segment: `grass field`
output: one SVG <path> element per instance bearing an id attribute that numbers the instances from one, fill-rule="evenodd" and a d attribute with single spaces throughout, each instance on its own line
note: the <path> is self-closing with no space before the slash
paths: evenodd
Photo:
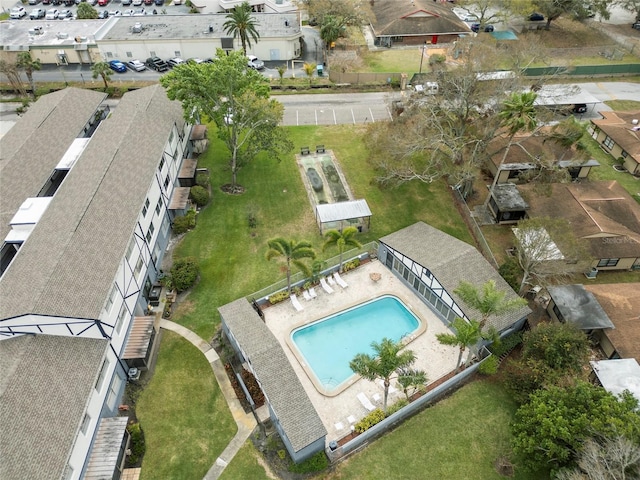
<path id="1" fill-rule="evenodd" d="M 188 342 L 172 332 L 164 331 L 162 341 L 152 380 L 143 391 L 136 405 L 136 413 L 145 434 L 146 450 L 142 467 L 142 480 L 158 480 L 201 479 L 222 452 L 237 430 L 225 399 L 220 390 L 208 362 L 199 350 Z"/>

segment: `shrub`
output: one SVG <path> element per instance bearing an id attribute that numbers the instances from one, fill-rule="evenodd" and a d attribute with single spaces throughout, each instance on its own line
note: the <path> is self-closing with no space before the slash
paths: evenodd
<path id="1" fill-rule="evenodd" d="M 289 298 L 289 294 L 287 290 L 283 290 L 285 291 L 281 291 L 274 294 L 269 297 L 269 301 L 271 305 L 274 305 L 283 301 Z"/>
<path id="2" fill-rule="evenodd" d="M 127 431 L 129 432 L 131 440 L 130 445 L 131 454 L 128 459 L 128 462 L 132 465 L 137 465 L 141 460 L 144 454 L 146 449 L 144 437 L 144 434 L 139 423 L 129 423 L 127 426 Z"/>
<path id="3" fill-rule="evenodd" d="M 490 346 L 489 349 L 495 356 L 499 357 L 506 353 L 510 352 L 515 347 L 522 342 L 523 336 L 522 332 L 516 332 L 503 339 L 501 339 L 499 343 L 495 343 Z"/>
<path id="4" fill-rule="evenodd" d="M 521 269 L 517 261 L 514 257 L 509 257 L 499 268 L 498 272 L 503 278 L 516 292 L 520 290 L 520 285 L 519 278 L 522 274 Z"/>
<path id="5" fill-rule="evenodd" d="M 179 292 L 184 291 L 194 285 L 197 279 L 199 272 L 199 268 L 196 259 L 193 257 L 186 257 L 175 260 L 170 272 L 171 276 L 171 280 L 175 289 Z"/>
<path id="6" fill-rule="evenodd" d="M 479 372 L 484 375 L 493 375 L 497 373 L 499 365 L 499 360 L 496 355 L 492 355 L 484 360 L 480 365 L 478 369 Z"/>
<path id="7" fill-rule="evenodd" d="M 385 419 L 385 413 L 379 408 L 374 410 L 358 422 L 354 426 L 356 432 L 362 433 L 380 422 Z"/>
<path id="8" fill-rule="evenodd" d="M 525 334 L 523 344 L 523 359 L 532 358 L 543 362 L 551 369 L 562 372 L 570 371 L 578 374 L 588 363 L 590 352 L 589 339 L 583 331 L 576 328 L 573 324 L 549 323 L 540 323 L 537 327 Z"/>
<path id="9" fill-rule="evenodd" d="M 388 407 L 387 409 L 386 416 L 387 417 L 395 413 L 403 408 L 409 404 L 409 402 L 406 398 L 402 398 Z"/>
<path id="10" fill-rule="evenodd" d="M 206 189 L 209 187 L 210 183 L 210 178 L 208 174 L 204 172 L 199 172 L 198 174 L 197 172 L 195 183 L 196 181 L 196 185 L 200 186 Z"/>
<path id="11" fill-rule="evenodd" d="M 329 463 L 327 457 L 324 451 L 320 451 L 310 458 L 298 464 L 293 464 L 289 467 L 289 471 L 295 473 L 304 474 L 318 472 L 324 470 L 329 467 Z"/>
<path id="12" fill-rule="evenodd" d="M 197 206 L 202 207 L 206 205 L 209 201 L 209 194 L 208 190 L 201 186 L 197 185 L 191 187 L 189 197 Z"/>
<path id="13" fill-rule="evenodd" d="M 356 268 L 360 265 L 360 261 L 357 257 L 356 259 L 346 262 L 343 265 L 343 272 L 346 272 L 352 270 Z"/>
<path id="14" fill-rule="evenodd" d="M 189 230 L 195 227 L 196 223 L 196 210 L 189 210 L 186 215 L 176 217 L 173 222 L 172 229 L 174 233 L 179 235 L 185 233 Z"/>

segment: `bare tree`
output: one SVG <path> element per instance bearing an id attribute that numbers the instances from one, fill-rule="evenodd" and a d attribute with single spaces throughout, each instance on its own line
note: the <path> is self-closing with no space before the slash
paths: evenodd
<path id="1" fill-rule="evenodd" d="M 573 274 L 586 271 L 592 260 L 588 247 L 584 241 L 575 237 L 572 232 L 568 222 L 562 219 L 554 219 L 543 217 L 537 217 L 520 221 L 514 230 L 515 238 L 516 258 L 523 272 L 519 293 L 522 294 L 527 285 L 548 285 L 551 281 L 569 277 Z"/>
<path id="2" fill-rule="evenodd" d="M 10 62 L 6 60 L 2 59 L 0 62 L 0 73 L 6 76 L 13 90 L 14 90 L 22 96 L 26 96 L 26 90 L 24 86 L 20 77 L 20 72 L 16 63 Z"/>
<path id="3" fill-rule="evenodd" d="M 577 461 L 578 469 L 560 471 L 555 478 L 559 480 L 632 480 L 640 478 L 640 448 L 631 441 L 625 437 L 620 436 L 613 438 L 606 438 L 601 440 L 589 439 L 585 442 L 584 446 L 578 455 Z"/>

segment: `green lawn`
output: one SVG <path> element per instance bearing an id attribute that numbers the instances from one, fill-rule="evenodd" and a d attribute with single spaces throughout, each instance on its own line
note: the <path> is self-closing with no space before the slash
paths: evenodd
<path id="1" fill-rule="evenodd" d="M 146 449 L 142 467 L 142 480 L 189 479 L 201 479 L 206 473 L 236 433 L 237 429 L 225 400 L 218 386 L 209 364 L 202 353 L 188 342 L 172 332 L 163 331 L 163 337 L 153 377 L 142 393 L 136 405 L 136 413 L 145 435 Z"/>
<path id="2" fill-rule="evenodd" d="M 257 457 L 260 455 L 254 447 L 249 439 L 238 452 L 235 456 L 232 461 L 219 478 L 222 480 L 236 480 L 240 479 L 263 480 L 267 480 L 270 478 L 263 467 L 258 463 Z"/>

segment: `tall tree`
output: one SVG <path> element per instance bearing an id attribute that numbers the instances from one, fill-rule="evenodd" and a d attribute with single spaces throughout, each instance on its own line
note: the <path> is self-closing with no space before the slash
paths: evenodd
<path id="1" fill-rule="evenodd" d="M 585 241 L 581 239 L 576 238 L 569 223 L 563 219 L 540 217 L 535 217 L 519 221 L 514 233 L 516 256 L 517 261 L 523 273 L 518 294 L 522 294 L 527 286 L 539 285 L 544 286 L 556 281 L 567 278 L 574 274 L 586 271 L 592 260 L 592 256 Z"/>
<path id="2" fill-rule="evenodd" d="M 251 40 L 257 43 L 260 37 L 256 28 L 258 25 L 257 21 L 252 17 L 252 9 L 248 2 L 244 2 L 237 6 L 226 16 L 226 20 L 223 25 L 224 31 L 235 38 L 239 37 L 242 45 L 243 53 L 246 57 L 247 47 L 251 47 Z"/>
<path id="3" fill-rule="evenodd" d="M 351 361 L 349 365 L 353 371 L 369 381 L 375 381 L 378 377 L 383 380 L 384 389 L 383 412 L 387 411 L 388 392 L 392 375 L 398 370 L 404 369 L 410 367 L 415 361 L 415 353 L 410 350 L 403 350 L 403 346 L 402 342 L 397 342 L 385 337 L 380 343 L 372 342 L 371 346 L 375 353 L 375 355 L 360 353 L 355 356 Z"/>
<path id="4" fill-rule="evenodd" d="M 456 369 L 459 369 L 462 363 L 462 358 L 466 349 L 478 343 L 482 337 L 480 323 L 474 320 L 468 322 L 458 316 L 454 320 L 451 325 L 455 333 L 441 333 L 436 335 L 437 340 L 444 345 L 459 347 L 459 354 Z"/>
<path id="5" fill-rule="evenodd" d="M 503 314 L 517 309 L 523 306 L 527 305 L 527 301 L 520 297 L 508 299 L 505 298 L 507 292 L 498 289 L 494 280 L 489 280 L 480 287 L 465 281 L 461 281 L 454 293 L 458 295 L 466 304 L 479 311 L 482 316 L 480 323 L 480 330 L 484 328 L 490 316 Z"/>
<path id="6" fill-rule="evenodd" d="M 98 13 L 96 9 L 90 4 L 86 2 L 83 2 L 78 5 L 77 10 L 77 19 L 98 19 Z"/>
<path id="7" fill-rule="evenodd" d="M 485 204 L 488 204 L 499 178 L 502 167 L 508 155 L 515 136 L 521 132 L 530 132 L 536 129 L 537 123 L 535 104 L 535 100 L 538 95 L 534 92 L 521 92 L 512 93 L 505 101 L 502 109 L 498 115 L 500 119 L 501 126 L 505 129 L 508 135 L 507 143 L 499 164 L 491 186 L 490 193 L 487 197 Z"/>
<path id="8" fill-rule="evenodd" d="M 290 151 L 293 147 L 287 136 L 286 130 L 279 126 L 283 115 L 282 104 L 269 98 L 270 91 L 268 79 L 253 69 L 247 69 L 246 58 L 240 51 L 230 52 L 228 56 L 219 48 L 216 63 L 190 63 L 178 66 L 161 78 L 160 82 L 166 88 L 169 99 L 181 101 L 185 118 L 192 123 L 199 123 L 201 117 L 212 119 L 216 124 L 218 137 L 223 140 L 230 154 L 229 165 L 232 175 L 232 184 L 223 186 L 226 191 L 237 194 L 243 190 L 237 186 L 237 174 L 239 169 L 254 159 L 259 153 L 264 152 L 271 158 L 277 159 L 284 153 Z"/>
<path id="9" fill-rule="evenodd" d="M 532 0 L 533 7 L 539 12 L 545 15 L 546 19 L 546 28 L 548 31 L 553 20 L 557 20 L 560 16 L 567 15 L 576 20 L 580 21 L 594 15 L 594 10 L 601 14 L 604 18 L 608 18 L 607 0 L 596 0 L 589 2 L 585 2 L 585 0 Z"/>
<path id="10" fill-rule="evenodd" d="M 24 87 L 20 78 L 19 70 L 16 64 L 0 58 L 0 73 L 4 74 L 7 78 L 13 89 L 22 96 L 26 96 L 26 91 Z"/>
<path id="11" fill-rule="evenodd" d="M 640 478 L 640 448 L 626 437 L 620 436 L 609 438 L 591 438 L 586 441 L 577 455 L 577 468 L 573 470 L 562 470 L 555 476 L 555 480 L 632 480 Z"/>
<path id="12" fill-rule="evenodd" d="M 111 77 L 112 71 L 107 62 L 97 62 L 92 65 L 91 69 L 92 73 L 92 78 L 97 79 L 99 75 L 102 79 L 105 87 L 105 92 L 108 88 L 108 82 Z"/>
<path id="13" fill-rule="evenodd" d="M 412 389 L 411 394 L 415 393 L 415 391 L 424 387 L 428 380 L 425 372 L 420 370 L 416 370 L 412 368 L 401 368 L 397 370 L 398 375 L 397 382 L 401 386 L 407 400 L 410 398 L 410 393 L 409 389 Z"/>
<path id="14" fill-rule="evenodd" d="M 346 26 L 345 19 L 331 15 L 326 15 L 320 29 L 320 38 L 324 41 L 326 50 L 330 50 L 331 46 L 342 34 Z"/>
<path id="15" fill-rule="evenodd" d="M 33 59 L 30 52 L 20 52 L 17 57 L 16 65 L 19 70 L 24 70 L 30 84 L 32 94 L 35 98 L 35 85 L 33 77 L 33 72 L 41 70 L 41 63 L 39 59 Z"/>
<path id="16" fill-rule="evenodd" d="M 313 77 L 316 72 L 317 65 L 314 63 L 304 63 L 303 65 L 303 69 L 309 80 L 310 87 L 312 82 L 313 78 Z"/>
<path id="17" fill-rule="evenodd" d="M 268 261 L 274 258 L 280 258 L 284 260 L 287 279 L 288 292 L 291 293 L 291 266 L 294 265 L 306 275 L 310 275 L 309 267 L 301 260 L 306 259 L 315 259 L 316 254 L 312 247 L 311 243 L 304 241 L 287 240 L 281 237 L 270 239 L 267 243 L 269 249 L 266 255 Z"/>
<path id="18" fill-rule="evenodd" d="M 586 440 L 597 434 L 607 437 L 622 436 L 627 438 L 638 448 L 640 444 L 640 416 L 637 411 L 639 401 L 627 390 L 620 397 L 608 392 L 604 388 L 580 381 L 573 386 L 553 386 L 539 390 L 530 395 L 529 400 L 516 411 L 515 420 L 512 425 L 514 450 L 523 460 L 524 466 L 532 469 L 545 468 L 556 469 L 571 465 Z"/>
<path id="19" fill-rule="evenodd" d="M 323 251 L 330 247 L 336 247 L 339 251 L 339 271 L 342 271 L 342 266 L 343 254 L 346 247 L 360 248 L 363 245 L 354 237 L 359 231 L 354 227 L 345 227 L 342 231 L 336 230 L 330 230 L 325 233 L 325 242 L 323 246 Z"/>

